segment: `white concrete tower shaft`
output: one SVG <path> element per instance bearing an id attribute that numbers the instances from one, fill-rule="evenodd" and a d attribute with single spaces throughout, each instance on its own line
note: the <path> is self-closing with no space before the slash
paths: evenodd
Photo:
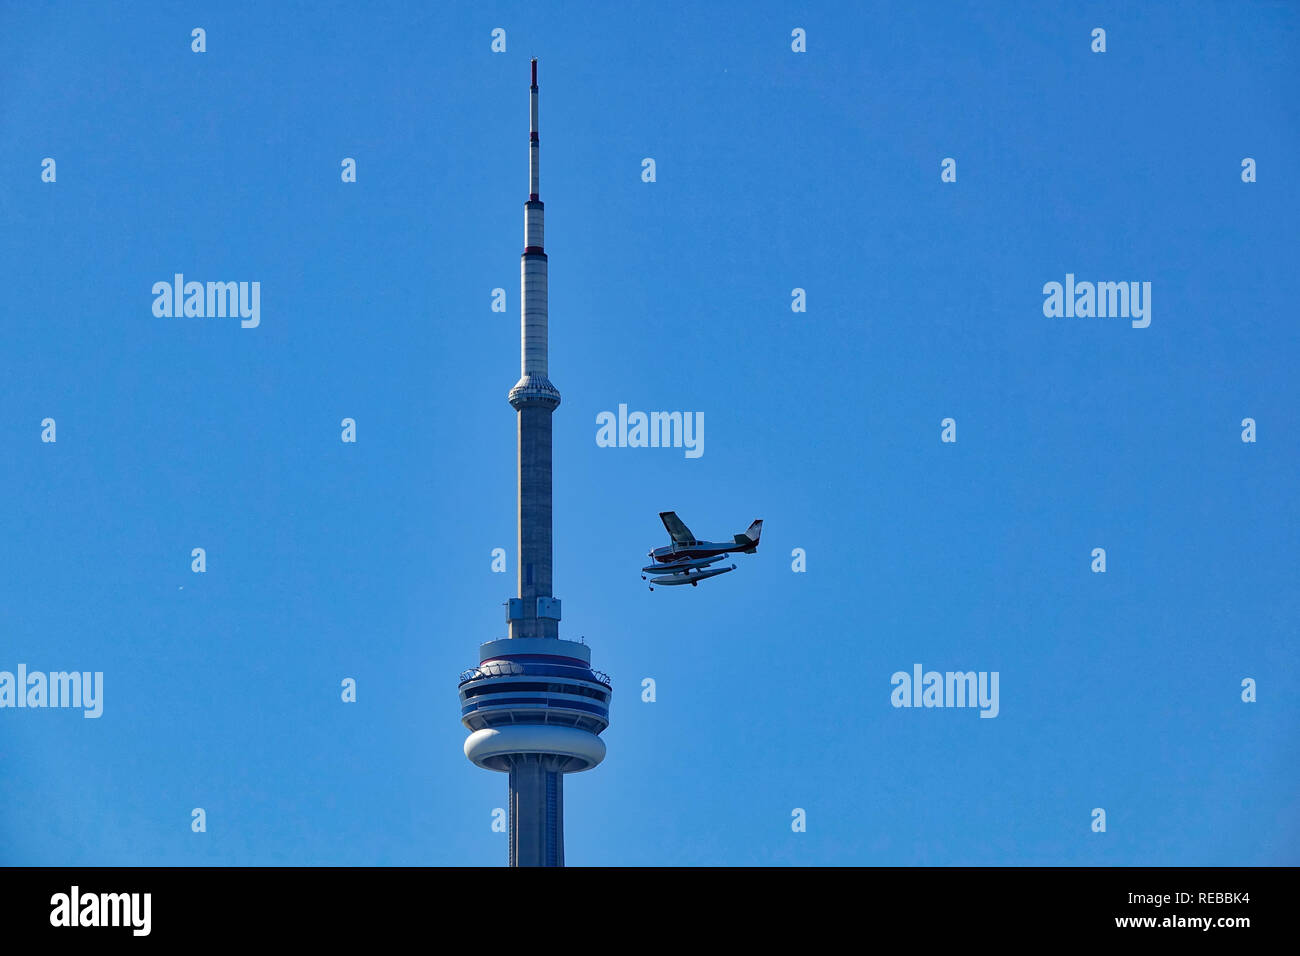
<path id="1" fill-rule="evenodd" d="M 559 604 L 553 596 L 552 481 L 552 413 L 560 403 L 560 394 L 548 378 L 548 262 L 544 247 L 544 204 L 540 201 L 537 62 L 531 63 L 529 155 L 530 194 L 525 206 L 524 229 L 525 246 L 521 258 L 521 377 L 508 396 L 518 415 L 518 605 L 512 604 L 509 620 L 511 638 L 558 638 Z"/>

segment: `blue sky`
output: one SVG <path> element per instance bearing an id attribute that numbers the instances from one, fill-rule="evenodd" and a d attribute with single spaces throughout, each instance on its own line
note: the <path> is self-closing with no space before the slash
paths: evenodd
<path id="1" fill-rule="evenodd" d="M 482 642 L 501 636 L 514 581 L 514 416 L 505 394 L 518 377 L 518 267 L 527 184 L 527 58 L 540 57 L 542 174 L 550 265 L 551 377 L 565 397 L 555 416 L 556 585 L 568 638 L 584 637 L 616 688 L 605 764 L 565 781 L 569 864 L 1295 864 L 1300 861 L 1297 479 L 1296 58 L 1300 12 L 1288 4 L 979 4 L 486 5 L 10 4 L 0 14 L 0 250 L 5 272 L 0 669 L 103 671 L 105 713 L 0 709 L 0 864 L 504 864 L 507 838 L 490 827 L 507 782 L 464 759 L 455 682 Z M 710 539 L 765 518 L 762 548 L 705 587 L 647 591 L 636 568 L 666 537 L 655 513 L 669 508 Z M 260 281 L 261 323 L 153 316 L 151 286 L 179 271 L 191 279 Z M 891 674 L 924 668 L 1000 672 L 1000 713 L 891 707 Z M 1042 286 L 1077 279 L 1152 282 L 1152 323 L 1044 317 Z M 595 415 L 618 408 L 704 412 L 705 451 L 596 447 Z M 509 551 L 509 574 L 490 572 L 494 547 Z M 340 442 L 342 418 L 357 420 L 357 444 Z M 357 183 L 340 182 L 342 158 L 357 159 Z M 1107 573 L 1090 572 L 1092 548 L 1107 549 Z M 357 679 L 357 703 L 340 702 L 342 678 Z M 944 157 L 957 159 L 957 183 L 939 182 Z M 207 30 L 207 53 L 190 51 L 191 28 Z M 191 573 L 191 548 L 206 548 L 207 572 Z M 1241 182 L 1242 157 L 1257 160 L 1258 182 Z M 957 443 L 939 441 L 943 418 L 957 420 Z M 1090 52 L 1092 28 L 1107 30 L 1107 52 Z M 207 833 L 190 832 L 193 807 L 206 809 Z M 1242 418 L 1258 422 L 1258 442 L 1240 441 Z M 490 311 L 494 287 L 507 289 L 508 312 Z M 1091 832 L 1092 808 L 1107 810 L 1107 833 Z M 790 51 L 793 28 L 807 30 L 807 53 Z M 1244 677 L 1258 681 L 1258 702 L 1240 700 Z M 42 158 L 57 160 L 57 182 L 41 182 Z M 57 443 L 41 442 L 43 418 L 57 420 Z M 642 678 L 657 681 L 657 702 L 640 701 Z"/>

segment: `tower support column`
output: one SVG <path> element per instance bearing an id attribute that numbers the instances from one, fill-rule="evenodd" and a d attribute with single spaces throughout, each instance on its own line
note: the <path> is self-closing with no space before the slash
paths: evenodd
<path id="1" fill-rule="evenodd" d="M 528 754 L 512 758 L 509 774 L 510 815 L 510 866 L 563 866 L 563 772 L 557 768 L 557 762 L 546 755 Z"/>

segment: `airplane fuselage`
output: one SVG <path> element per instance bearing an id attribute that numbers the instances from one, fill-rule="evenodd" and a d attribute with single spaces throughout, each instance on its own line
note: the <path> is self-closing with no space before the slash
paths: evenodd
<path id="1" fill-rule="evenodd" d="M 675 571 L 698 569 L 712 565 L 722 558 L 727 557 L 727 552 L 717 557 L 693 559 L 682 558 L 668 562 L 655 562 L 640 569 L 645 573 L 665 573 Z"/>
<path id="2" fill-rule="evenodd" d="M 757 546 L 743 547 L 734 542 L 704 542 L 700 541 L 681 545 L 674 544 L 654 549 L 647 554 L 657 562 L 666 563 L 712 557 L 733 552 L 752 553 Z"/>

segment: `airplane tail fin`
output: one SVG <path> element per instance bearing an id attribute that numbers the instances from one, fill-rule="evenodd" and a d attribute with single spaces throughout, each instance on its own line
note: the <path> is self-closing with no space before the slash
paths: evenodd
<path id="1" fill-rule="evenodd" d="M 736 544 L 743 550 L 749 552 L 756 550 L 761 535 L 762 525 L 762 520 L 758 519 L 753 522 L 744 534 L 738 534 L 733 536 Z"/>

